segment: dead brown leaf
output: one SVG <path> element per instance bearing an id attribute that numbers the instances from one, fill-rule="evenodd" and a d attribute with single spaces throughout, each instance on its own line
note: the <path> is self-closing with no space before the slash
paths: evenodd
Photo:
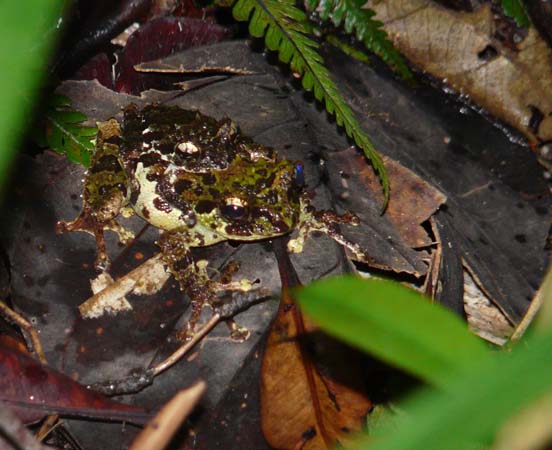
<path id="1" fill-rule="evenodd" d="M 433 241 L 421 224 L 430 218 L 446 200 L 446 196 L 437 189 L 410 170 L 391 158 L 383 156 L 384 163 L 391 185 L 390 189 L 392 193 L 384 217 L 388 218 L 395 228 L 404 244 L 414 249 L 428 247 Z M 380 205 L 383 201 L 383 196 L 379 182 L 370 166 L 366 165 L 364 156 L 359 153 L 353 146 L 343 151 L 330 153 L 328 157 L 333 169 L 342 174 L 354 174 L 356 186 L 352 186 L 353 180 L 348 180 L 347 187 L 350 197 L 362 199 L 368 193 Z M 353 212 L 361 214 L 364 208 L 355 208 Z"/>
<path id="2" fill-rule="evenodd" d="M 313 450 L 333 448 L 336 443 L 346 444 L 351 433 L 360 430 L 371 403 L 364 393 L 358 372 L 354 368 L 354 363 L 347 357 L 348 351 L 338 351 L 324 336 L 314 335 L 315 341 L 309 342 L 309 335 L 314 329 L 296 306 L 290 292 L 290 285 L 296 283 L 292 267 L 281 261 L 288 256 L 283 252 L 276 249 L 284 285 L 280 308 L 270 330 L 263 358 L 261 373 L 261 410 L 263 434 L 271 447 L 279 449 L 296 449 Z M 309 350 L 314 347 L 330 355 L 331 364 L 326 357 L 323 371 L 318 364 L 319 360 Z M 292 283 L 287 282 L 286 278 L 294 279 Z M 282 267 L 286 265 L 284 274 Z"/>
<path id="3" fill-rule="evenodd" d="M 507 47 L 494 37 L 495 24 L 489 3 L 473 13 L 459 12 L 445 8 L 430 0 L 390 0 L 386 1 L 372 0 L 365 5 L 377 11 L 376 19 L 385 23 L 384 27 L 400 51 L 414 64 L 426 72 L 440 79 L 457 92 L 467 96 L 476 104 L 482 107 L 495 117 L 507 123 L 521 132 L 531 141 L 543 142 L 552 139 L 552 85 L 549 81 L 552 77 L 552 52 L 534 28 L 529 29 L 527 36 L 513 49 Z M 534 116 L 536 111 L 543 115 L 539 125 Z"/>

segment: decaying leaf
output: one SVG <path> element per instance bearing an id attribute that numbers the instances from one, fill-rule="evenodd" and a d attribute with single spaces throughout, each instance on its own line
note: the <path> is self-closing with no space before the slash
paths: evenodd
<path id="1" fill-rule="evenodd" d="M 108 398 L 87 389 L 70 378 L 43 365 L 11 345 L 7 345 L 4 339 L 0 343 L 0 389 L 1 401 L 12 408 L 24 422 L 34 422 L 49 414 L 57 414 L 69 416 L 85 417 L 108 420 L 123 421 L 140 424 L 144 424 L 150 416 L 141 408 L 112 401 Z"/>
<path id="2" fill-rule="evenodd" d="M 491 303 L 489 299 L 478 287 L 468 270 L 464 270 L 464 301 L 466 316 L 470 329 L 476 334 L 485 339 L 498 345 L 504 345 L 512 334 L 513 330 L 512 326 L 498 308 Z"/>
<path id="3" fill-rule="evenodd" d="M 531 153 L 512 142 L 499 130 L 488 126 L 473 113 L 458 112 L 458 105 L 444 103 L 442 98 L 423 90 L 426 100 L 421 102 L 419 94 L 387 83 L 380 83 L 378 76 L 364 69 L 356 62 L 333 53 L 328 55 L 327 60 L 355 110 L 364 118 L 363 125 L 374 136 L 374 140 L 383 152 L 407 167 L 446 195 L 448 201 L 434 216 L 437 226 L 436 241 L 442 243 L 442 263 L 439 270 L 442 275 L 432 289 L 440 293 L 437 298 L 464 315 L 462 261 L 466 261 L 491 301 L 500 309 L 510 323 L 515 324 L 521 320 L 547 265 L 549 257 L 545 249 L 546 239 L 550 226 L 550 196 L 542 170 Z"/>
<path id="4" fill-rule="evenodd" d="M 433 242 L 427 231 L 421 224 L 430 218 L 446 200 L 445 195 L 411 171 L 389 157 L 384 157 L 384 164 L 391 177 L 391 187 L 393 195 L 383 216 L 393 224 L 404 244 L 414 249 L 420 249 L 430 246 Z M 338 198 L 338 202 L 349 207 L 356 213 L 366 217 L 371 217 L 375 220 L 383 220 L 376 213 L 369 197 L 373 197 L 376 205 L 382 202 L 383 197 L 378 188 L 377 181 L 370 168 L 366 165 L 365 160 L 353 146 L 343 151 L 330 153 L 327 156 L 328 169 L 331 185 Z M 337 182 L 340 177 L 342 182 Z"/>
<path id="5" fill-rule="evenodd" d="M 214 58 L 212 53 L 208 47 L 201 47 L 191 52 L 182 52 L 163 58 L 135 65 L 134 69 L 139 72 L 180 73 L 201 73 L 210 72 L 245 75 L 255 73 L 259 66 L 254 62 L 256 61 L 246 58 L 250 51 L 246 46 L 236 48 L 231 42 L 224 43 L 220 43 L 221 53 Z M 224 51 L 224 47 L 228 47 L 229 51 Z M 244 65 L 244 61 L 250 63 Z M 234 52 L 239 51 L 238 55 Z"/>
<path id="6" fill-rule="evenodd" d="M 520 131 L 532 142 L 545 142 L 552 139 L 552 85 L 549 81 L 552 77 L 552 51 L 533 27 L 529 29 L 526 37 L 514 48 L 510 48 L 495 37 L 495 20 L 489 2 L 474 13 L 459 12 L 445 8 L 430 0 L 397 0 L 381 1 L 371 0 L 365 5 L 377 11 L 376 18 L 385 23 L 384 28 L 391 37 L 394 43 L 409 60 L 424 71 L 440 79 L 457 92 L 462 94 L 494 116 Z"/>
<path id="7" fill-rule="evenodd" d="M 343 348 L 341 352 L 324 336 L 310 336 L 306 333 L 314 331 L 313 326 L 307 322 L 292 298 L 289 288 L 297 283 L 292 266 L 283 262 L 286 258 L 283 252 L 277 251 L 283 282 L 289 284 L 284 287 L 279 310 L 270 330 L 263 358 L 261 373 L 261 405 L 262 427 L 265 438 L 273 448 L 289 450 L 299 448 L 307 450 L 330 449 L 337 443 L 345 444 L 353 432 L 360 430 L 371 403 L 365 394 L 359 372 L 355 370 L 354 360 L 346 358 L 352 354 Z M 332 362 L 321 370 L 317 363 L 316 354 L 308 349 L 318 347 L 331 354 Z"/>
<path id="8" fill-rule="evenodd" d="M 117 67 L 118 73 L 116 81 L 116 89 L 121 92 L 126 92 L 136 94 L 160 81 L 159 79 L 152 81 L 134 70 L 134 65 L 146 61 L 153 60 L 190 47 L 210 44 L 231 36 L 230 30 L 220 25 L 186 17 L 163 17 L 148 22 L 131 35 L 127 42 Z"/>

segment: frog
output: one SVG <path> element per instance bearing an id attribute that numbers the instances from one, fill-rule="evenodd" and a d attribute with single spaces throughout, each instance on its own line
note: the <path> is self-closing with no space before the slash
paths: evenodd
<path id="1" fill-rule="evenodd" d="M 359 259 L 364 259 L 365 253 L 359 245 L 346 239 L 340 232 L 339 224 L 359 225 L 359 217 L 349 212 L 341 215 L 329 210 L 316 210 L 312 205 L 313 194 L 306 188 L 304 168 L 301 161 L 292 161 L 280 156 L 274 148 L 258 143 L 241 132 L 237 124 L 227 117 L 217 119 L 197 111 L 169 105 L 151 104 L 141 108 L 132 104 L 124 109 L 122 123 L 114 118 L 97 123 L 98 131 L 90 165 L 83 180 L 83 205 L 80 214 L 72 221 L 59 221 L 56 226 L 57 233 L 86 232 L 94 236 L 97 245 L 96 270 L 107 271 L 110 265 L 104 234 L 107 230 L 115 232 L 122 244 L 129 244 L 135 236 L 117 221 L 118 216 L 136 214 L 149 224 L 159 229 L 161 234 L 157 242 L 163 263 L 178 282 L 182 291 L 190 298 L 192 310 L 185 335 L 192 336 L 204 307 L 209 306 L 216 310 L 222 304 L 218 294 L 230 287 L 209 277 L 206 261 L 196 261 L 191 251 L 193 247 L 207 247 L 223 241 L 254 242 L 289 234 L 295 235 L 288 243 L 288 252 L 302 253 L 307 237 L 314 232 L 325 234 L 347 248 Z M 245 291 L 251 289 L 254 281 L 243 280 L 232 288 Z"/>

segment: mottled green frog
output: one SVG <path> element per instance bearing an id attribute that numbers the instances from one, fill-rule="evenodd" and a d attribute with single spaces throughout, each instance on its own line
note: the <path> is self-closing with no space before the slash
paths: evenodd
<path id="1" fill-rule="evenodd" d="M 125 110 L 122 125 L 114 119 L 98 123 L 99 130 L 91 166 L 84 179 L 83 208 L 78 218 L 70 223 L 60 221 L 57 225 L 58 232 L 85 231 L 96 237 L 98 252 L 95 267 L 105 271 L 109 264 L 104 237 L 104 230 L 115 231 L 124 244 L 135 237 L 115 220 L 118 215 L 135 212 L 146 221 L 164 231 L 158 242 L 164 263 L 179 282 L 182 290 L 190 297 L 193 309 L 190 323 L 193 328 L 204 305 L 216 306 L 219 302 L 217 292 L 224 289 L 224 285 L 211 280 L 207 273 L 206 264 L 194 261 L 189 248 L 208 246 L 224 240 L 243 241 L 256 241 L 294 232 L 298 235 L 288 243 L 288 250 L 301 253 L 306 236 L 313 231 L 324 232 L 362 258 L 364 254 L 359 246 L 346 240 L 339 232 L 337 225 L 343 223 L 358 225 L 358 218 L 350 213 L 340 216 L 330 211 L 316 211 L 310 204 L 311 195 L 304 189 L 303 164 L 278 157 L 276 150 L 257 143 L 240 133 L 236 124 L 227 118 L 216 120 L 197 111 L 186 110 L 175 106 L 149 105 L 142 109 L 130 104 Z M 243 289 L 249 289 L 248 282 L 242 282 Z"/>

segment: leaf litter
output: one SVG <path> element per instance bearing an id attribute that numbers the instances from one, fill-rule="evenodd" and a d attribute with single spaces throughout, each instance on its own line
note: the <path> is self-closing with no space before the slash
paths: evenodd
<path id="1" fill-rule="evenodd" d="M 46 211 L 33 211 L 32 220 L 19 219 L 13 229 L 20 231 L 23 222 L 33 229 L 32 237 L 21 234 L 10 254 L 14 272 L 13 286 L 20 310 L 41 311 L 38 327 L 45 339 L 49 359 L 89 381 L 93 381 L 90 370 L 97 372 L 97 379 L 123 376 L 131 366 L 147 365 L 156 355 L 186 305 L 179 299 L 177 286 L 168 286 L 160 292 L 160 298 L 126 317 L 96 321 L 78 321 L 75 316 L 76 305 L 86 298 L 87 280 L 93 278 L 87 261 L 93 259 L 93 246 L 83 237 L 71 237 L 71 247 L 65 249 L 50 235 L 46 246 L 42 233 L 50 234 L 47 223 L 63 216 L 57 198 L 64 198 L 63 204 L 67 212 L 75 209 L 79 172 L 58 160 L 46 158 L 38 171 L 44 174 L 39 192 L 54 187 L 65 179 L 67 168 L 70 175 L 67 181 L 70 193 L 52 195 L 46 203 Z M 218 81 L 195 94 L 190 93 L 184 97 L 184 105 L 217 116 L 228 114 L 259 142 L 290 148 L 291 157 L 304 160 L 310 152 L 309 186 L 318 186 L 317 204 L 338 205 L 347 209 L 352 204 L 343 197 L 343 178 L 330 181 L 330 191 L 320 189 L 322 177 L 316 158 L 322 158 L 329 166 L 338 154 L 327 154 L 328 150 L 346 150 L 349 143 L 326 122 L 326 116 L 304 102 L 302 95 L 293 92 L 274 70 L 256 55 L 245 53 L 243 43 L 224 43 L 210 51 L 197 49 L 210 57 L 209 64 L 216 63 L 217 52 L 231 48 L 244 55 L 244 65 L 251 67 L 250 58 L 259 74 Z M 429 193 L 433 192 L 433 203 L 411 223 L 401 223 L 400 217 L 384 216 L 385 225 L 382 231 L 378 216 L 367 218 L 363 230 L 384 243 L 382 250 L 373 254 L 374 261 L 365 261 L 369 267 L 400 273 L 408 272 L 396 261 L 384 263 L 385 249 L 392 254 L 399 245 L 416 257 L 409 263 L 417 277 L 425 275 L 429 248 L 442 245 L 442 241 L 431 237 L 420 224 L 433 214 L 444 200 L 442 183 L 437 182 L 438 190 L 425 183 Z M 228 351 L 228 341 L 218 342 L 226 333 L 221 328 L 201 343 L 200 347 L 186 365 L 187 376 L 170 377 L 164 386 L 159 384 L 136 396 L 136 401 L 148 406 L 156 405 L 174 391 L 174 383 L 191 382 L 200 371 L 211 370 L 214 376 L 208 377 L 210 392 L 201 404 L 212 408 L 226 397 L 226 384 L 239 370 L 239 363 L 259 340 L 239 348 L 233 347 L 232 355 L 214 363 Z M 176 93 L 143 93 L 141 97 L 121 96 L 103 89 L 96 82 L 65 83 L 62 91 L 71 97 L 78 110 L 86 113 L 92 119 L 118 116 L 121 106 L 131 101 L 142 104 L 160 99 L 166 100 L 178 97 Z M 339 251 L 321 238 L 308 245 L 304 255 L 291 255 L 302 283 L 306 283 L 325 274 L 348 269 Z M 273 257 L 262 245 L 247 245 L 235 249 L 226 244 L 207 251 L 223 265 L 225 260 L 236 257 L 246 262 L 244 272 L 259 273 L 261 260 L 267 265 L 261 281 L 277 294 L 279 284 Z M 119 252 L 111 242 L 111 249 L 131 259 L 126 262 L 123 257 L 114 272 L 125 273 L 153 251 L 154 230 L 146 230 L 147 239 Z M 249 327 L 259 333 L 264 329 L 274 310 L 274 304 L 261 305 L 243 314 L 250 314 Z M 47 266 L 46 258 L 38 258 L 38 274 L 27 273 L 28 261 L 34 260 L 41 248 L 46 250 L 48 257 L 63 264 L 65 273 L 53 277 Z M 60 308 L 44 297 L 45 290 L 51 290 L 46 297 L 53 299 L 67 297 L 60 292 L 73 292 L 72 299 Z M 253 85 L 256 99 L 245 107 L 235 104 L 238 97 L 250 94 Z M 25 254 L 13 253 L 18 242 L 31 250 Z M 198 54 L 195 49 L 182 54 L 184 58 L 192 59 Z M 411 170 L 424 179 L 426 174 L 413 166 Z M 356 177 L 358 171 L 354 165 L 346 171 Z M 138 305 L 145 300 L 131 298 L 129 302 Z M 393 232 L 397 239 L 389 241 L 387 232 Z M 63 290 L 53 295 L 52 284 Z M 209 422 L 209 417 L 204 416 L 198 426 Z M 26 200 L 36 200 L 36 190 Z M 266 105 L 270 105 L 270 115 L 266 115 Z M 453 209 L 458 196 L 453 193 Z M 41 286 L 28 280 L 40 280 Z M 107 339 L 101 337 L 110 328 Z M 387 146 L 381 142 L 379 147 L 387 150 Z M 493 298 L 495 304 L 505 300 Z M 368 183 L 361 174 L 361 182 Z M 137 232 L 141 224 L 134 224 Z M 70 279 L 74 288 L 67 286 Z M 161 353 L 170 352 L 166 347 Z M 248 264 L 252 260 L 258 264 Z"/>

